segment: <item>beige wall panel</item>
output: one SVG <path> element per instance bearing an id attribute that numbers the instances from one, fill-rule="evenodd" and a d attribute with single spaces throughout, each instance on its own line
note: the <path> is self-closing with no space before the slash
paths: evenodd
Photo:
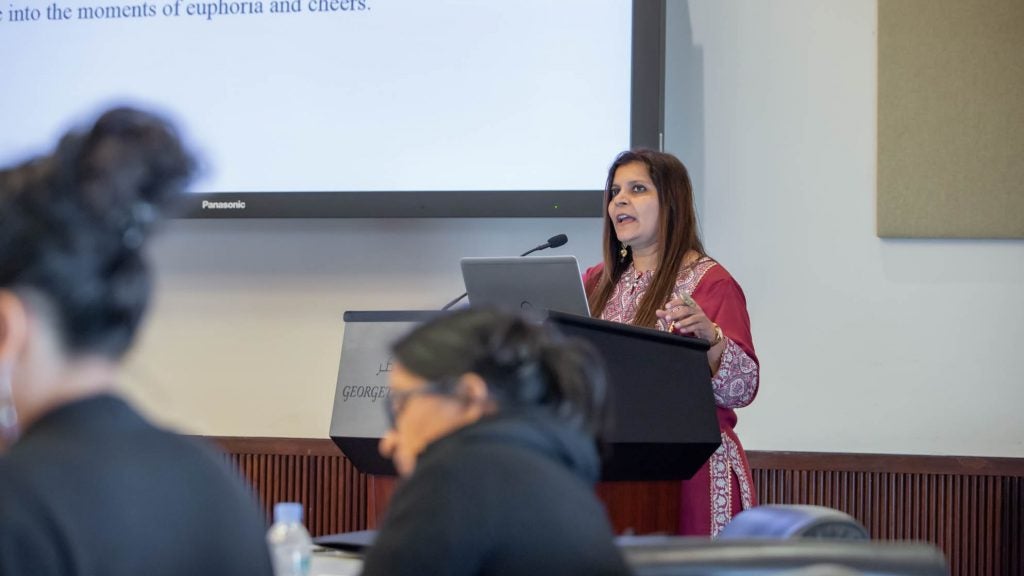
<path id="1" fill-rule="evenodd" d="M 991 238 L 1024 237 L 1024 0 L 883 0 L 879 2 L 878 105 L 878 235 L 882 237 L 956 237 Z"/>

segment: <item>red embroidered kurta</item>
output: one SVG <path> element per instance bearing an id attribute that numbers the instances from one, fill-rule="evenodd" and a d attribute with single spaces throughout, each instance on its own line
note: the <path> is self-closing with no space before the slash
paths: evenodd
<path id="1" fill-rule="evenodd" d="M 752 478 L 745 453 L 734 431 L 737 419 L 734 409 L 748 405 L 756 396 L 759 379 L 759 368 L 752 341 L 745 297 L 739 285 L 725 269 L 712 259 L 705 257 L 693 265 L 680 270 L 675 285 L 676 293 L 688 293 L 711 320 L 721 327 L 726 343 L 719 369 L 711 381 L 722 435 L 722 445 L 690 480 L 682 482 L 680 534 L 716 536 L 735 514 L 756 504 Z M 638 305 L 653 280 L 653 271 L 639 273 L 630 265 L 617 283 L 601 315 L 603 319 L 633 324 Z M 589 292 L 601 275 L 603 263 L 586 270 L 584 282 Z M 659 318 L 655 328 L 664 332 L 670 328 Z"/>

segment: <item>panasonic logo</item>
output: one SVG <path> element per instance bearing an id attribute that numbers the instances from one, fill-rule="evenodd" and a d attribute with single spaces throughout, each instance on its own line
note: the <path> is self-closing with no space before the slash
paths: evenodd
<path id="1" fill-rule="evenodd" d="M 246 206 L 245 202 L 240 200 L 232 201 L 211 201 L 203 200 L 201 206 L 202 210 L 244 210 Z"/>

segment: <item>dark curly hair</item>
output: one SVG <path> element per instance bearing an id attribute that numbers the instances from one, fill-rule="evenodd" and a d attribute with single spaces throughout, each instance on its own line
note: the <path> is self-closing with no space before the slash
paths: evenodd
<path id="1" fill-rule="evenodd" d="M 591 346 L 582 340 L 565 338 L 552 327 L 532 322 L 520 316 L 489 308 L 468 308 L 441 316 L 418 327 L 393 345 L 394 356 L 407 370 L 450 392 L 461 375 L 472 372 L 482 376 L 500 411 L 540 407 L 549 408 L 559 418 L 594 436 L 600 436 L 604 427 L 607 386 L 603 362 Z"/>
<path id="2" fill-rule="evenodd" d="M 64 136 L 53 153 L 0 172 L 0 287 L 44 298 L 51 310 L 68 354 L 97 354 L 117 360 L 130 347 L 151 295 L 151 275 L 142 248 L 154 226 L 173 208 L 194 172 L 194 163 L 171 125 L 155 115 L 129 108 L 117 108 L 102 114 L 89 131 L 73 131 Z"/>

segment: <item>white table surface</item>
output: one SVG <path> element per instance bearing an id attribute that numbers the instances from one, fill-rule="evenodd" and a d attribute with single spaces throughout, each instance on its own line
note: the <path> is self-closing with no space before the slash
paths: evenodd
<path id="1" fill-rule="evenodd" d="M 323 548 L 316 548 L 312 559 L 311 576 L 356 576 L 360 573 L 362 566 L 361 555 Z"/>

